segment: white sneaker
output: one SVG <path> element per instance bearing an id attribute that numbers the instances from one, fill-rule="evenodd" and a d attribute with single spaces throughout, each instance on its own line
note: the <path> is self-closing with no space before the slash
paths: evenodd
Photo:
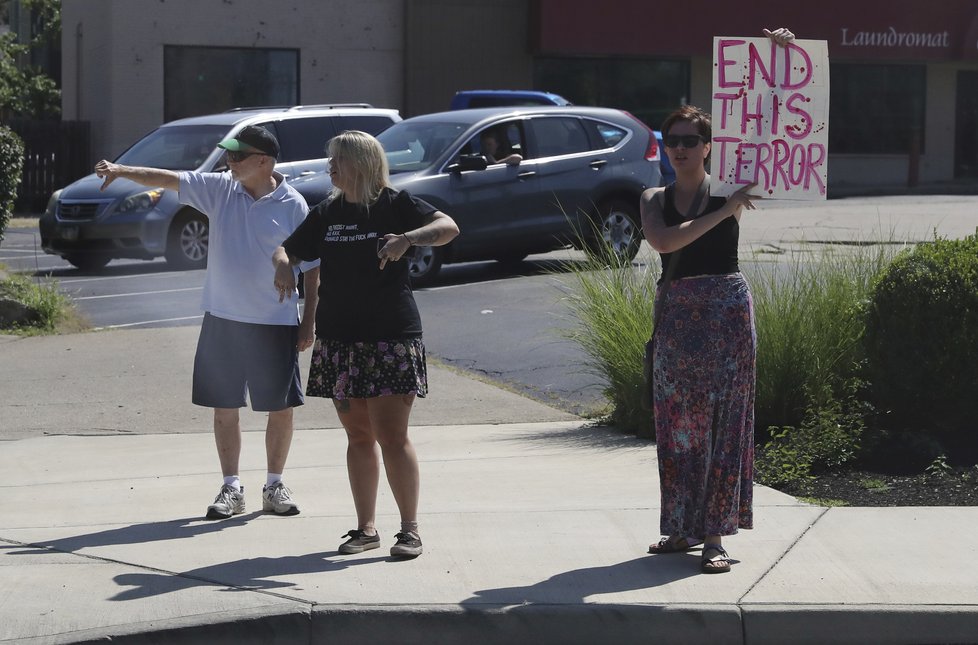
<path id="1" fill-rule="evenodd" d="M 272 485 L 263 487 L 262 495 L 263 503 L 263 511 L 268 512 L 273 512 L 279 515 L 289 516 L 299 514 L 299 510 L 295 502 L 291 497 L 291 492 L 281 480 Z"/>
<path id="2" fill-rule="evenodd" d="M 240 514 L 245 512 L 244 486 L 239 491 L 226 484 L 223 485 L 213 503 L 207 508 L 206 519 L 226 519 L 235 514 Z"/>

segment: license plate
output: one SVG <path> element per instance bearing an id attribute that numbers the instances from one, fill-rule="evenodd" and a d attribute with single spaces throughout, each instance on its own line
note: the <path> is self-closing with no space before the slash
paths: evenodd
<path id="1" fill-rule="evenodd" d="M 72 226 L 62 228 L 61 233 L 61 237 L 66 240 L 71 241 L 77 240 L 79 236 L 79 228 Z"/>

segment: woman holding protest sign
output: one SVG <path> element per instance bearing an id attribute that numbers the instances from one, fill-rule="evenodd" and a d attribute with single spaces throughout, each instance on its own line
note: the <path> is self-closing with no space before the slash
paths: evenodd
<path id="1" fill-rule="evenodd" d="M 744 210 L 755 209 L 750 184 L 726 198 L 709 196 L 710 178 L 705 169 L 711 157 L 711 115 L 693 106 L 684 106 L 670 114 L 661 126 L 666 153 L 676 172 L 676 181 L 667 187 L 649 189 L 640 198 L 644 236 L 661 257 L 663 272 L 655 298 L 656 321 L 653 356 L 653 402 L 661 491 L 660 531 L 665 537 L 648 548 L 653 554 L 685 552 L 702 543 L 702 573 L 729 572 L 732 560 L 722 544 L 722 538 L 752 527 L 753 425 L 756 338 L 750 289 L 738 267 L 739 220 Z M 794 34 L 783 28 L 763 33 L 781 46 L 791 41 Z"/>

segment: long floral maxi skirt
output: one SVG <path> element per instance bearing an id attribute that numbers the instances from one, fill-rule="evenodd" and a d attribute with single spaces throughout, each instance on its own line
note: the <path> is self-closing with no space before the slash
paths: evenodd
<path id="1" fill-rule="evenodd" d="M 731 535 L 753 527 L 752 502 L 754 438 L 754 403 L 756 343 L 752 298 L 748 284 L 740 273 L 673 280 L 655 333 L 653 394 L 661 493 L 661 534 L 703 538 L 709 535 Z"/>

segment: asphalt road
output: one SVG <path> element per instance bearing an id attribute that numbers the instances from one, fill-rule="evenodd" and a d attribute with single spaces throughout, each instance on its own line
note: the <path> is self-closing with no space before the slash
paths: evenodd
<path id="1" fill-rule="evenodd" d="M 586 359 L 580 349 L 558 332 L 573 324 L 561 299 L 560 275 L 566 265 L 582 256 L 567 251 L 531 257 L 515 269 L 506 269 L 494 261 L 445 266 L 435 286 L 415 291 L 422 315 L 429 355 L 445 364 L 463 369 L 552 405 L 579 414 L 604 406 L 601 380 L 581 370 Z M 205 271 L 172 271 L 163 260 L 141 261 L 116 260 L 98 272 L 82 272 L 56 257 L 35 250 L 35 232 L 28 229 L 10 229 L 0 247 L 0 261 L 11 270 L 34 276 L 37 280 L 56 281 L 62 291 L 71 297 L 79 311 L 94 328 L 199 326 L 201 318 L 199 304 Z"/>

